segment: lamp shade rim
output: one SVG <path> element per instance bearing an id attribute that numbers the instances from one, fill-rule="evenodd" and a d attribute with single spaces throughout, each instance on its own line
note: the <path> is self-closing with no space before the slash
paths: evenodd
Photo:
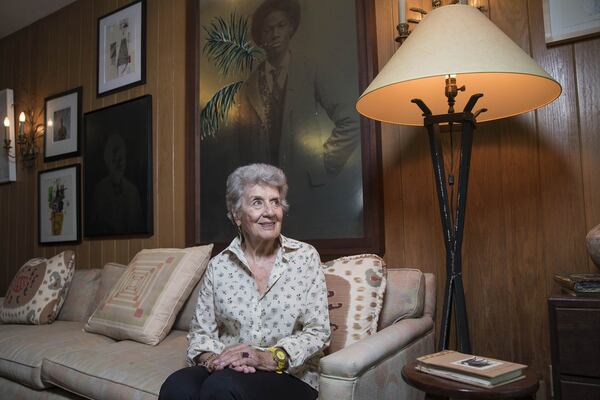
<path id="1" fill-rule="evenodd" d="M 386 123 L 413 126 L 422 126 L 422 117 L 415 118 L 415 113 L 420 113 L 416 105 L 410 104 L 415 107 L 411 117 L 403 113 L 394 113 L 393 117 L 388 113 L 382 112 L 380 107 L 375 104 L 379 99 L 383 92 L 390 93 L 393 89 L 403 100 L 398 102 L 407 106 L 412 99 L 422 99 L 432 110 L 432 114 L 445 114 L 446 112 L 440 112 L 440 107 L 432 108 L 425 95 L 408 89 L 404 90 L 398 86 L 416 85 L 418 81 L 435 80 L 440 83 L 434 87 L 440 87 L 439 100 L 447 100 L 443 94 L 444 78 L 447 74 L 437 74 L 418 78 L 405 80 L 391 83 L 377 87 L 371 90 L 367 89 L 357 100 L 355 107 L 358 113 L 368 118 Z M 562 87 L 559 82 L 550 76 L 530 73 L 506 71 L 496 72 L 462 72 L 457 74 L 457 85 L 462 86 L 461 77 L 465 78 L 470 76 L 472 80 L 480 78 L 491 80 L 496 80 L 493 75 L 506 77 L 513 76 L 534 81 L 545 88 L 545 92 L 536 98 L 531 99 L 527 102 L 518 106 L 510 107 L 501 112 L 481 113 L 478 119 L 480 123 L 510 117 L 541 108 L 557 99 L 562 93 Z M 477 88 L 476 82 L 467 82 L 467 93 L 458 95 L 459 103 L 464 103 L 473 93 L 483 93 L 483 99 L 489 100 L 486 89 Z M 491 104 L 486 107 L 491 111 L 494 106 Z M 462 111 L 459 106 L 456 111 Z M 513 95 L 518 97 L 518 92 Z"/>

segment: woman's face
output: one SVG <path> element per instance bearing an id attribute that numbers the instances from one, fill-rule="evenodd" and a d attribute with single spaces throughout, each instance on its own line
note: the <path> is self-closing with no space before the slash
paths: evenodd
<path id="1" fill-rule="evenodd" d="M 279 190 L 271 186 L 257 184 L 246 188 L 242 201 L 242 205 L 235 217 L 236 224 L 240 226 L 247 239 L 251 241 L 267 241 L 276 240 L 280 235 L 283 212 Z"/>

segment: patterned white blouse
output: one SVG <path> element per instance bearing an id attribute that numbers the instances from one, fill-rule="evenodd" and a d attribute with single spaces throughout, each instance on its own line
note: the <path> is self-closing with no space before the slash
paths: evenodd
<path id="1" fill-rule="evenodd" d="M 284 237 L 280 234 L 280 244 L 265 293 L 261 296 L 244 255 L 239 238 L 234 239 L 229 246 L 210 261 L 202 280 L 196 309 L 190 327 L 187 361 L 191 365 L 194 357 L 204 351 L 219 353 L 226 347 L 236 344 L 243 343 L 259 348 L 274 346 L 283 347 L 290 357 L 288 372 L 318 390 L 318 364 L 324 349 L 329 343 L 330 331 L 326 284 L 318 252 L 311 245 Z"/>

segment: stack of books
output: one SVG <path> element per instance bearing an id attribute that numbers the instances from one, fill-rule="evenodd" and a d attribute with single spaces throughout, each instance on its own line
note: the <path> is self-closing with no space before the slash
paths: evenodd
<path id="1" fill-rule="evenodd" d="M 600 274 L 582 273 L 559 273 L 554 276 L 554 280 L 559 284 L 563 292 L 567 293 L 574 296 L 595 297 L 600 297 Z"/>
<path id="2" fill-rule="evenodd" d="M 526 378 L 522 371 L 528 366 L 524 365 L 485 357 L 480 357 L 449 350 L 445 350 L 440 352 L 427 355 L 417 358 L 417 364 L 416 369 L 422 372 L 448 379 L 481 387 L 486 388 L 492 388 Z"/>

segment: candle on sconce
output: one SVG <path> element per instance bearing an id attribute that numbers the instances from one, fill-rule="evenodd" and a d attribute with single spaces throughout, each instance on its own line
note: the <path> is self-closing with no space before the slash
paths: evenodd
<path id="1" fill-rule="evenodd" d="M 24 130 L 25 114 L 24 112 L 21 112 L 19 116 L 19 137 L 22 138 L 24 134 Z"/>
<path id="2" fill-rule="evenodd" d="M 406 23 L 406 1 L 404 0 L 398 0 L 398 14 L 399 16 L 398 23 Z"/>
<path id="3" fill-rule="evenodd" d="M 9 132 L 8 132 L 10 124 L 10 120 L 9 120 L 8 116 L 6 116 L 3 121 L 5 129 L 5 140 L 4 138 L 5 143 L 8 142 L 9 138 Z"/>

